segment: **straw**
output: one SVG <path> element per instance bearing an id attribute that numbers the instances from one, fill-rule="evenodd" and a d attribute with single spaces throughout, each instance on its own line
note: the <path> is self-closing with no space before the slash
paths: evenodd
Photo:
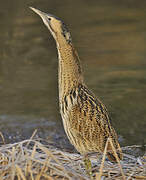
<path id="1" fill-rule="evenodd" d="M 47 142 L 39 139 L 35 139 L 34 135 L 37 133 L 34 133 L 30 139 L 15 143 L 11 144 L 7 144 L 1 145 L 0 150 L 0 180 L 20 179 L 21 180 L 55 180 L 53 179 L 62 180 L 72 180 L 76 179 L 81 180 L 90 180 L 90 177 L 87 175 L 84 167 L 83 158 L 80 154 L 76 153 L 70 153 L 65 150 L 60 149 L 54 146 L 51 142 Z M 90 158 L 92 163 L 93 169 L 93 179 L 99 180 L 100 179 L 108 180 L 113 179 L 124 179 L 128 180 L 133 179 L 146 179 L 145 161 L 146 157 L 145 156 L 137 158 L 133 155 L 123 154 L 124 158 L 122 162 L 120 163 L 111 139 L 109 138 L 106 143 L 105 149 L 103 153 L 102 160 L 98 159 L 94 153 Z M 110 143 L 117 161 L 117 164 L 109 162 L 106 158 L 107 149 L 108 143 Z M 133 147 L 138 148 L 141 146 L 129 146 L 122 149 L 131 151 Z"/>

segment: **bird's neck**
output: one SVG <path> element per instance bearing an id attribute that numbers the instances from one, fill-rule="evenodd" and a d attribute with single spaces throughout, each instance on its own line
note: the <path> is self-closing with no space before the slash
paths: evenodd
<path id="1" fill-rule="evenodd" d="M 59 79 L 58 77 L 59 83 L 59 99 L 62 100 L 66 94 L 67 94 L 74 88 L 78 86 L 78 84 L 79 84 L 83 82 L 82 72 L 79 58 L 77 53 L 73 47 L 72 44 L 66 43 L 68 42 L 61 40 L 63 41 L 58 41 L 57 45 L 59 62 L 59 67 L 58 71 Z"/>

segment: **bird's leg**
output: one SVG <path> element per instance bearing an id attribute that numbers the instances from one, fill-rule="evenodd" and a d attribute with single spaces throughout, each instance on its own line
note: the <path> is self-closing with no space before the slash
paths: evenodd
<path id="1" fill-rule="evenodd" d="M 86 173 L 90 176 L 92 176 L 92 165 L 90 160 L 87 154 L 86 156 L 85 154 L 84 159 L 84 163 L 86 171 Z"/>

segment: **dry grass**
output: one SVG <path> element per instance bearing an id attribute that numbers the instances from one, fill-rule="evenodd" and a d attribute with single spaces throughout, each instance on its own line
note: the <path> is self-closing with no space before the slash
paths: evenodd
<path id="1" fill-rule="evenodd" d="M 33 138 L 35 133 L 34 133 L 30 139 L 19 142 L 18 143 L 2 145 L 0 148 L 0 180 L 47 180 L 62 179 L 66 180 L 74 179 L 87 180 L 92 179 L 87 176 L 85 171 L 84 166 L 82 159 L 83 157 L 76 153 L 71 153 L 58 149 L 48 142 L 44 144 L 42 139 L 37 139 Z M 129 180 L 136 179 L 146 179 L 146 156 L 143 156 L 143 158 L 136 158 L 133 156 L 124 153 L 124 160 L 120 163 L 114 164 L 105 159 L 106 152 L 106 148 L 108 143 L 112 143 L 110 139 L 108 139 L 104 152 L 102 157 L 98 157 L 93 153 L 90 158 L 92 162 L 93 166 L 93 179 L 125 179 Z M 114 151 L 116 155 L 116 153 L 113 146 Z M 118 161 L 118 156 L 116 156 L 116 157 Z M 131 147 L 127 147 L 127 148 L 133 148 Z M 137 147 L 139 146 L 132 146 Z"/>

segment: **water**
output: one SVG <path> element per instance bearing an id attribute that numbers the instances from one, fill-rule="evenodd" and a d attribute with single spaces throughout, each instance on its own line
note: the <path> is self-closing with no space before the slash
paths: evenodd
<path id="1" fill-rule="evenodd" d="M 92 90 L 104 103 L 107 107 L 111 115 L 113 124 L 119 136 L 122 145 L 141 144 L 146 143 L 146 47 L 146 10 L 145 12 L 146 1 L 142 0 L 140 2 L 135 0 L 118 1 L 114 0 L 90 1 L 83 0 L 73 1 L 64 0 L 60 1 L 54 0 L 50 1 L 46 0 L 42 1 L 38 0 L 19 0 L 7 1 L 1 1 L 0 12 L 0 130 L 4 135 L 7 142 L 15 142 L 30 137 L 34 129 L 38 129 L 39 136 L 48 139 L 52 139 L 61 144 L 63 143 L 69 145 L 64 132 L 58 106 L 57 71 L 58 67 L 57 58 L 57 53 L 54 41 L 47 29 L 43 24 L 40 18 L 27 7 L 32 6 L 56 15 L 63 19 L 71 31 L 73 42 L 78 52 L 82 62 L 86 83 Z"/>

